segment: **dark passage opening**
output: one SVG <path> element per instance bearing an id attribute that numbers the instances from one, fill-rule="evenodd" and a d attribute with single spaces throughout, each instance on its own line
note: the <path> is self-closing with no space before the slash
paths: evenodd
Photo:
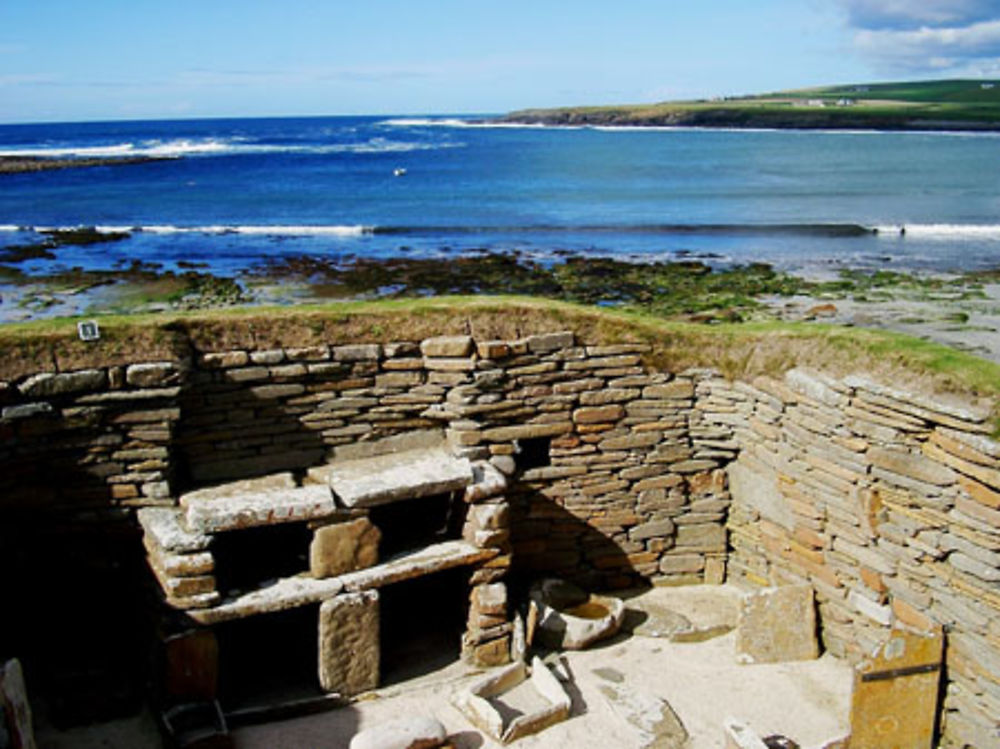
<path id="1" fill-rule="evenodd" d="M 457 501 L 452 494 L 442 494 L 395 502 L 372 507 L 369 512 L 369 520 L 380 529 L 382 535 L 379 547 L 379 558 L 384 559 L 401 552 L 419 549 L 446 540 L 459 538 L 464 517 L 465 504 Z"/>
<path id="2" fill-rule="evenodd" d="M 215 561 L 215 575 L 218 590 L 224 595 L 257 588 L 265 581 L 299 574 L 309 569 L 308 555 L 312 534 L 306 523 L 298 522 L 236 530 L 217 534 L 214 539 L 212 549 Z"/>
<path id="3" fill-rule="evenodd" d="M 225 712 L 247 708 L 273 705 L 323 694 L 318 681 L 318 626 L 319 604 L 218 624 L 215 628 L 219 651 L 219 700 Z"/>
<path id="4" fill-rule="evenodd" d="M 550 451 L 551 437 L 546 437 L 520 439 L 517 444 L 518 448 L 515 459 L 518 469 L 523 470 L 548 466 L 551 464 Z"/>
<path id="5" fill-rule="evenodd" d="M 469 584 L 471 572 L 469 568 L 461 567 L 386 586 L 380 589 L 380 617 L 381 683 L 387 685 L 432 672 L 459 659 L 461 652 L 461 638 L 466 626 L 470 588 Z"/>
<path id="6" fill-rule="evenodd" d="M 92 523 L 85 518 L 53 515 L 19 523 L 17 518 L 0 523 L 0 569 L 4 569 L 3 602 L 0 606 L 0 660 L 17 656 L 24 669 L 29 698 L 34 702 L 34 710 L 60 729 L 134 714 L 140 709 L 149 669 L 148 654 L 153 648 L 153 623 L 150 615 L 156 600 L 148 594 L 149 574 L 144 564 L 142 543 L 133 524 L 98 515 Z M 0 747 L 6 745 L 0 730 Z"/>

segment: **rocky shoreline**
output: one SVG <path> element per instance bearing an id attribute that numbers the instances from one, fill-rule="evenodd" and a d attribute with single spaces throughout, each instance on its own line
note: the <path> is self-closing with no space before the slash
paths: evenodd
<path id="1" fill-rule="evenodd" d="M 661 127 L 739 129 L 845 130 L 972 132 L 1000 132 L 1000 123 L 954 120 L 914 118 L 906 115 L 884 115 L 864 114 L 832 109 L 803 109 L 795 111 L 766 111 L 721 107 L 701 110 L 678 110 L 661 113 L 638 113 L 627 109 L 601 108 L 593 110 L 527 110 L 511 113 L 495 121 L 502 124 L 537 125 L 571 127 Z"/>
<path id="2" fill-rule="evenodd" d="M 58 158 L 18 156 L 0 156 L 0 174 L 17 174 L 56 170 L 97 167 L 133 165 L 168 160 L 164 157 L 152 157 L 146 156 L 124 157 L 74 158 Z"/>
<path id="3" fill-rule="evenodd" d="M 900 272 L 845 270 L 835 277 L 809 278 L 782 273 L 763 263 L 716 270 L 700 260 L 640 264 L 612 258 L 568 256 L 548 265 L 517 253 L 473 253 L 447 258 L 400 257 L 386 260 L 356 257 L 337 259 L 313 256 L 293 256 L 261 263 L 231 278 L 187 262 L 173 270 L 155 263 L 134 262 L 129 266 L 99 271 L 57 265 L 61 245 L 117 240 L 126 237 L 79 229 L 69 233 L 51 232 L 35 245 L 8 247 L 0 256 L 0 323 L 89 315 L 151 313 L 244 306 L 286 306 L 356 300 L 423 298 L 450 295 L 520 295 L 622 309 L 658 318 L 705 324 L 752 322 L 814 322 L 889 330 L 940 343 L 1000 362 L 1000 272 L 928 276 Z M 40 258 L 54 263 L 52 271 L 42 274 L 25 272 L 21 264 Z"/>

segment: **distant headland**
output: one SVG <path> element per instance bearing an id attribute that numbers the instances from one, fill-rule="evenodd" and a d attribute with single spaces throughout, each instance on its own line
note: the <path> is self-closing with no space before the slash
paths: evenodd
<path id="1" fill-rule="evenodd" d="M 520 110 L 506 115 L 501 121 L 509 123 L 581 126 L 657 126 L 727 128 L 830 129 L 963 131 L 1000 131 L 1000 81 L 974 79 L 840 85 L 744 96 L 638 105 L 592 106 Z"/>

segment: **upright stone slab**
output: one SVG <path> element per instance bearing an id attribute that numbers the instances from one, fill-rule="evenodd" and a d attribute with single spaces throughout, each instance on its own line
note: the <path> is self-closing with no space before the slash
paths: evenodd
<path id="1" fill-rule="evenodd" d="M 938 706 L 943 638 L 942 632 L 920 633 L 894 629 L 887 641 L 878 647 L 874 654 L 855 670 L 851 712 L 851 747 L 892 747 L 896 749 L 930 749 L 933 745 Z"/>
<path id="2" fill-rule="evenodd" d="M 793 585 L 765 589 L 747 594 L 742 603 L 736 640 L 736 656 L 739 663 L 775 663 L 789 661 L 815 659 L 818 655 L 813 589 L 808 585 Z"/>
<path id="3" fill-rule="evenodd" d="M 345 573 L 373 566 L 378 562 L 378 547 L 381 536 L 379 529 L 366 517 L 359 517 L 350 521 L 325 525 L 316 529 L 310 547 L 310 570 L 313 577 L 318 578 L 332 577 Z"/>
<path id="4" fill-rule="evenodd" d="M 355 593 L 344 593 L 321 604 L 319 618 L 319 678 L 321 687 L 328 692 L 335 692 L 347 698 L 378 687 L 380 662 L 379 637 L 379 598 L 377 590 L 367 590 Z"/>
<path id="5" fill-rule="evenodd" d="M 5 730 L 6 736 L 0 734 L 0 738 L 6 738 L 5 747 L 9 745 L 13 749 L 35 749 L 36 745 L 33 732 L 31 711 L 27 696 L 21 665 L 17 659 L 12 659 L 0 666 L 0 730 Z"/>

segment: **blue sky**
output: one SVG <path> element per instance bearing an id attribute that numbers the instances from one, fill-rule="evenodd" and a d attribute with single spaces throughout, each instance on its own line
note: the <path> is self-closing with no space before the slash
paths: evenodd
<path id="1" fill-rule="evenodd" d="M 694 3 L 663 0 L 592 1 L 508 0 L 497 2 L 386 0 L 171 0 L 0 0 L 0 122 L 56 121 L 174 117 L 501 112 L 523 107 L 593 103 L 635 102 L 757 92 L 812 85 L 907 78 L 1000 75 L 1000 0 L 703 0 Z"/>

